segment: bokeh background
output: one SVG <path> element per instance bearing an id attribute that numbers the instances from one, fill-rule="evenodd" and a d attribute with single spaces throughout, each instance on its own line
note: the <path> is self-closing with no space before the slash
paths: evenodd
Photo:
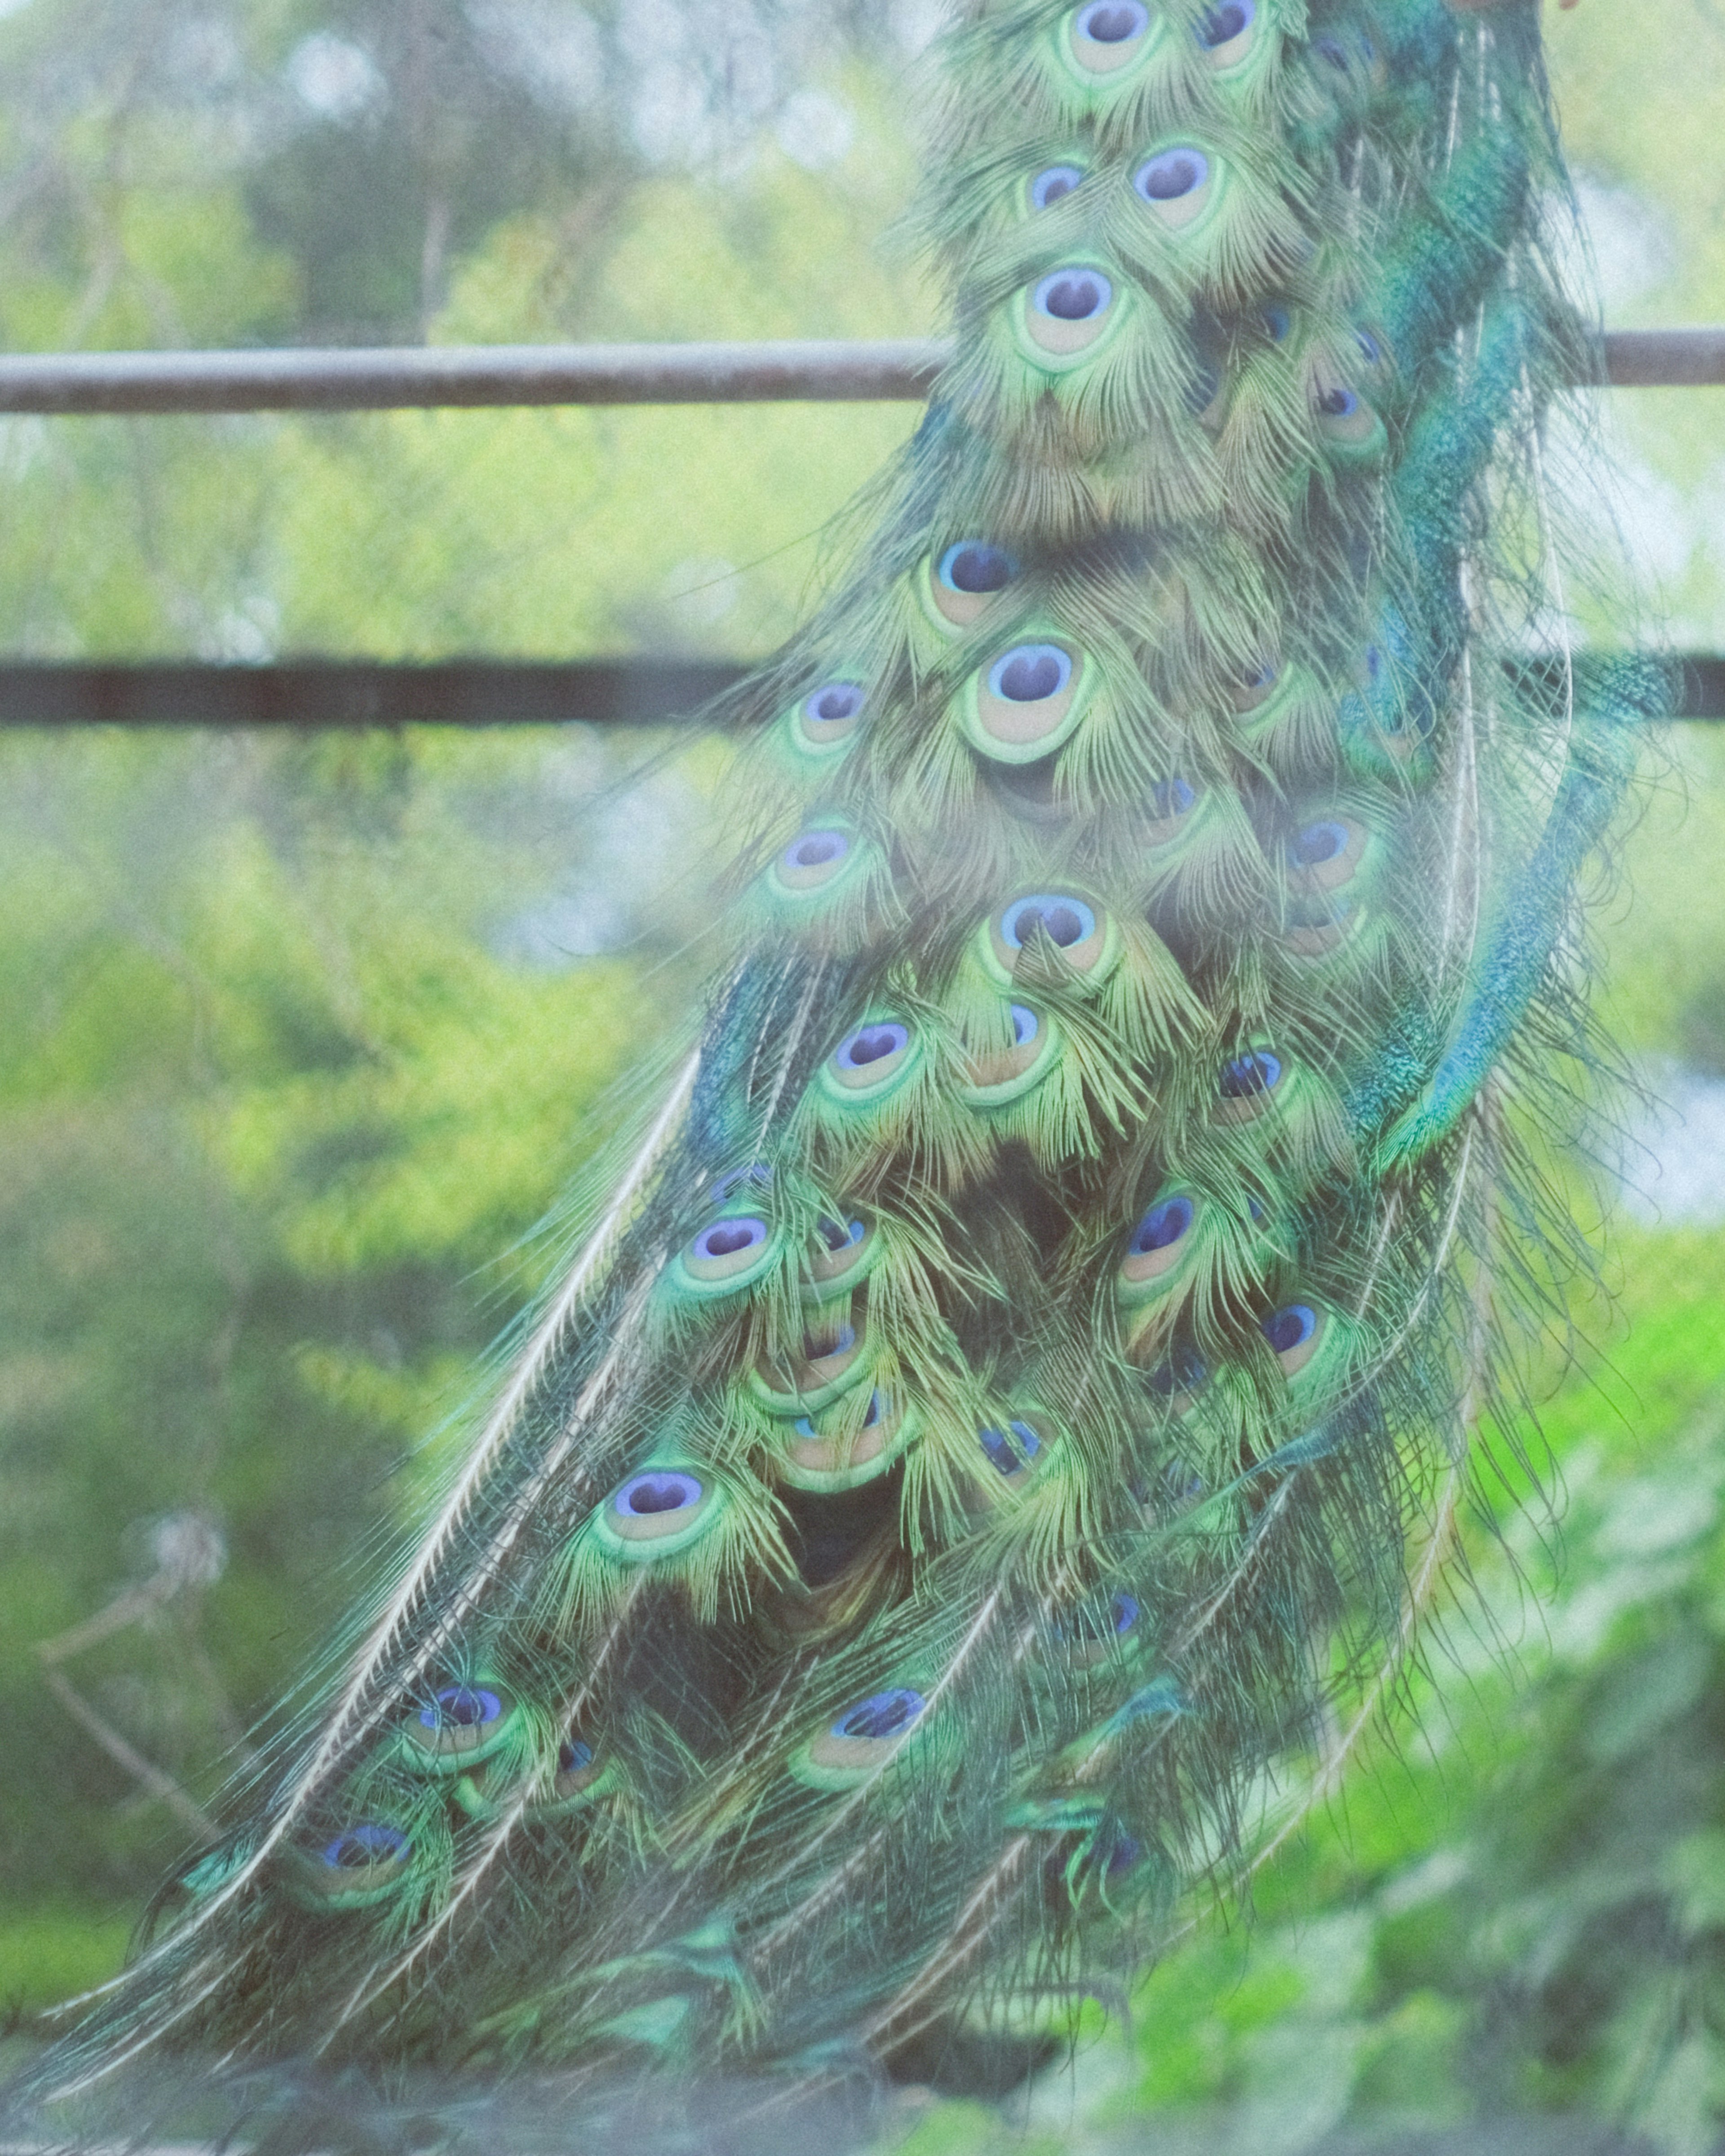
<path id="1" fill-rule="evenodd" d="M 578 727 L 454 736 L 0 735 L 0 1997 L 26 2040 L 39 2009 L 111 1973 L 155 1880 L 192 1842 L 249 1726 L 327 1636 L 358 1573 L 408 1526 L 459 1441 L 471 1368 L 551 1261 L 557 1196 L 698 993 L 711 928 L 700 866 L 721 744 Z M 1017 2131 L 1050 2149 L 1141 2146 L 1146 2132 L 1281 2156 L 1345 2135 L 1585 2114 L 1699 2156 L 1725 2133 L 1725 729 L 1676 728 L 1600 919 L 1601 993 L 1651 1100 L 1630 1100 L 1600 1290 L 1577 1307 L 1578 1353 L 1528 1440 L 1538 1479 L 1508 1469 L 1469 1530 L 1472 1572 L 1385 1715 L 1238 1907 L 1199 1908 L 1132 2014 L 1024 2102 Z M 922 334 L 938 300 L 889 239 L 915 168 L 907 88 L 940 13 L 926 0 L 0 0 L 0 347 Z M 0 423 L 0 653 L 43 657 L 758 655 L 819 583 L 829 520 L 910 431 L 911 408 L 877 406 Z M 1620 325 L 1725 319 L 1725 0 L 1591 0 L 1550 20 L 1553 70 L 1608 320 Z M 1725 653 L 1725 391 L 1619 393 L 1604 408 L 1619 521 L 1672 645 Z M 993 2146 L 993 2114 L 945 2104 L 915 2127 L 918 2156 Z"/>

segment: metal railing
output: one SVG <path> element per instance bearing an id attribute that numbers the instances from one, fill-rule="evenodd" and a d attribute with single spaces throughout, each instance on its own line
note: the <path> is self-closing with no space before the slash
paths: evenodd
<path id="1" fill-rule="evenodd" d="M 717 403 L 923 401 L 951 353 L 947 343 L 927 340 L 81 352 L 0 355 L 0 412 L 59 417 Z M 680 721 L 738 677 L 742 669 L 723 664 L 619 658 L 558 663 L 465 659 L 426 664 L 300 660 L 264 664 L 0 662 L 0 726 L 359 728 L 418 724 L 475 726 L 567 723 L 650 726 Z M 1725 386 L 1725 326 L 1607 332 L 1601 342 L 1599 383 L 1617 388 Z M 1725 719 L 1725 659 L 1696 654 L 1684 660 L 1683 717 Z"/>
<path id="2" fill-rule="evenodd" d="M 0 411 L 64 416 L 449 408 L 808 401 L 919 401 L 925 398 L 952 350 L 942 340 L 732 343 L 477 346 L 259 350 L 65 352 L 0 355 Z M 1725 386 L 1725 326 L 1607 332 L 1602 341 L 1600 382 L 1616 388 Z"/>

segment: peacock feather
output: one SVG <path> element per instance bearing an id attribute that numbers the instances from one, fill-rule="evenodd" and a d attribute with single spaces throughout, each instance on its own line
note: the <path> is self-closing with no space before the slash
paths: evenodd
<path id="1" fill-rule="evenodd" d="M 1512 1389 L 1516 1342 L 1575 1255 L 1550 1138 L 1590 1063 L 1576 938 L 1578 877 L 1615 814 L 1665 685 L 1646 662 L 1583 652 L 1545 423 L 1591 346 L 1552 266 L 1566 200 L 1532 0 L 967 0 L 942 45 L 927 181 L 910 218 L 950 290 L 957 352 L 830 597 L 722 714 L 744 739 L 732 783 L 731 949 L 690 1044 L 508 1372 L 446 1504 L 296 1736 L 237 1799 L 230 1836 L 170 1886 L 133 1969 L 50 2065 L 62 2090 L 157 2054 L 639 2073 L 937 2071 L 979 2044 L 1058 2031 L 1153 1955 L 1177 1895 L 1249 1853 L 1269 1788 L 1401 1653 L 1467 1479 L 1471 1428 Z"/>

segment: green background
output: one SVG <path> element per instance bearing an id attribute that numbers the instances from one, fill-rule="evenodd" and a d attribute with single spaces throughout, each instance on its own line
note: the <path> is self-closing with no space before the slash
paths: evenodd
<path id="1" fill-rule="evenodd" d="M 129 1620 L 54 1664 L 100 1718 L 199 1804 L 459 1450 L 475 1363 L 557 1257 L 556 1199 L 696 999 L 710 937 L 700 868 L 720 747 L 570 729 L 486 737 L 0 737 L 0 1997 L 24 2015 L 112 1971 L 149 1887 L 187 1844 L 183 1817 L 102 1751 L 51 1688 L 39 1649 L 116 1604 Z M 1287 2156 L 1335 2130 L 1579 2110 L 1629 2122 L 1677 2156 L 1712 2147 L 1725 2114 L 1725 1179 L 1706 1173 L 1704 1119 L 1725 1065 L 1725 740 L 1679 728 L 1600 915 L 1602 996 L 1653 1086 L 1697 1104 L 1691 1135 L 1660 1140 L 1668 1216 L 1632 1196 L 1605 1234 L 1605 1288 L 1576 1312 L 1583 1345 L 1543 1416 L 1538 1487 L 1512 1467 L 1407 1681 L 1241 1905 L 1203 1908 L 1117 2029 L 1019 2113 L 1034 2143 L 1106 2148 L 1142 2128 Z M 924 17 L 911 9 L 752 11 L 771 52 L 739 107 L 711 51 L 660 85 L 624 10 L 593 10 L 557 95 L 509 59 L 506 8 L 31 0 L 0 19 L 0 346 L 918 334 L 937 325 L 937 297 L 884 240 L 916 169 L 901 116 Z M 763 652 L 843 556 L 831 520 L 915 421 L 892 406 L 0 424 L 0 650 L 54 656 Z M 1725 319 L 1725 142 L 1707 85 L 1725 80 L 1720 0 L 1587 0 L 1550 21 L 1556 90 L 1615 323 Z M 1725 650 L 1725 392 L 1621 394 L 1604 414 L 1623 526 L 1676 644 Z M 946 2105 L 915 2128 L 918 2152 L 993 2145 L 993 2114 Z M 550 0 L 530 17 L 547 51 L 580 13 Z"/>

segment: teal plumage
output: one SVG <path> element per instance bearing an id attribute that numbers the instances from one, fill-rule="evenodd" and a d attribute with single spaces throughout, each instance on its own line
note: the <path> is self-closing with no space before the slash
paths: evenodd
<path id="1" fill-rule="evenodd" d="M 1518 1324 L 1569 1259 L 1539 1144 L 1589 1060 L 1574 947 L 1577 876 L 1613 819 L 1664 687 L 1656 669 L 1572 649 L 1574 576 L 1543 465 L 1547 407 L 1589 353 L 1546 245 L 1565 187 L 1544 102 L 1537 11 L 1522 0 L 968 0 L 944 46 L 928 182 L 910 221 L 950 282 L 957 352 L 855 558 L 800 635 L 720 714 L 745 740 L 734 779 L 736 946 L 692 1049 L 510 1373 L 448 1506 L 299 1738 L 236 1802 L 231 1838 L 172 1884 L 133 1973 L 51 2064 L 60 2087 L 158 2051 L 588 2072 L 930 2070 L 992 2040 L 1054 2031 L 1143 1964 L 1182 1886 L 1250 1852 L 1267 1786 L 1295 1770 L 1333 1705 L 1394 1666 L 1446 1541 L 1472 1422 L 1498 1398 Z"/>

